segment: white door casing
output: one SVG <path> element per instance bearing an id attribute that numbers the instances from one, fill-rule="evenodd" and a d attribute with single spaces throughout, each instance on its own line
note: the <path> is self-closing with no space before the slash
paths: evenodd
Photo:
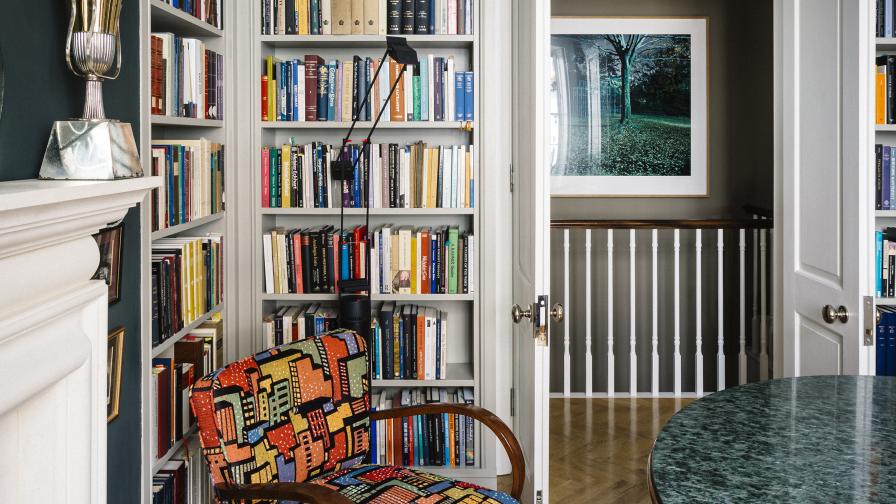
<path id="1" fill-rule="evenodd" d="M 778 217 L 782 256 L 782 308 L 781 357 L 783 375 L 854 374 L 863 372 L 862 301 L 867 260 L 863 245 L 870 239 L 862 224 L 867 183 L 864 167 L 868 161 L 870 57 L 870 2 L 859 0 L 776 0 L 775 9 L 777 31 L 776 102 L 780 108 L 780 132 L 776 137 L 781 184 Z M 824 305 L 847 308 L 848 321 L 828 323 L 821 317 Z"/>
<path id="2" fill-rule="evenodd" d="M 547 128 L 547 88 L 549 52 L 550 3 L 544 0 L 520 0 L 513 3 L 514 77 L 513 160 L 514 172 L 513 215 L 513 302 L 525 307 L 535 303 L 538 295 L 548 295 L 550 268 L 549 226 L 550 216 L 550 188 Z M 526 482 L 521 502 L 548 502 L 549 350 L 548 345 L 538 345 L 533 337 L 533 319 L 540 318 L 546 329 L 549 325 L 546 305 L 541 313 L 514 325 L 514 376 L 515 402 L 514 429 L 526 457 Z"/>

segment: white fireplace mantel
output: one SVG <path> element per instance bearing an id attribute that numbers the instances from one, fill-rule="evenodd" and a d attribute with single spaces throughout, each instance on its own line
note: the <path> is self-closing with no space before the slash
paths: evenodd
<path id="1" fill-rule="evenodd" d="M 143 201 L 147 191 L 160 186 L 159 176 L 113 181 L 53 181 L 29 180 L 0 183 L 0 385 L 0 502 L 44 502 L 105 503 L 106 486 L 106 405 L 107 289 L 102 281 L 90 280 L 99 263 L 99 251 L 91 234 L 124 218 L 129 208 Z"/>

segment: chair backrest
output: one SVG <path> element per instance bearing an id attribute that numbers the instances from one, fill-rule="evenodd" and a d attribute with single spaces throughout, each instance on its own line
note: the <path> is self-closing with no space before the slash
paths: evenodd
<path id="1" fill-rule="evenodd" d="M 342 330 L 272 348 L 230 364 L 196 382 L 191 392 L 190 403 L 198 422 L 200 442 L 214 483 L 240 484 L 302 481 L 362 462 L 369 448 L 369 389 L 366 347 L 362 337 L 353 332 Z"/>

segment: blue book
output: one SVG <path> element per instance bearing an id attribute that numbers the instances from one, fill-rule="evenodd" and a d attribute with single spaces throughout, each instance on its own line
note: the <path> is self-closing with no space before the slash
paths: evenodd
<path id="1" fill-rule="evenodd" d="M 318 82 L 317 105 L 317 121 L 327 121 L 328 97 L 329 84 L 328 86 L 329 71 L 327 65 L 323 64 L 318 67 Z"/>
<path id="2" fill-rule="evenodd" d="M 455 102 L 454 121 L 463 121 L 466 116 L 464 105 L 466 101 L 464 98 L 464 72 L 457 71 L 455 73 L 454 92 Z"/>
<path id="3" fill-rule="evenodd" d="M 464 97 L 465 103 L 464 107 L 465 113 L 465 121 L 474 121 L 474 74 L 471 70 L 466 72 L 463 72 L 465 81 L 464 84 Z"/>
<path id="4" fill-rule="evenodd" d="M 378 464 L 378 456 L 377 449 L 378 445 L 377 428 L 377 422 L 373 421 L 369 427 L 369 444 L 370 448 L 369 453 L 369 463 L 374 464 Z M 370 407 L 370 411 L 373 412 L 377 411 L 377 406 L 372 400 Z"/>
<path id="5" fill-rule="evenodd" d="M 881 206 L 882 210 L 890 210 L 890 190 L 891 158 L 891 146 L 884 146 L 883 151 L 882 169 Z"/>
<path id="6" fill-rule="evenodd" d="M 883 297 L 882 287 L 883 245 L 883 231 L 875 231 L 876 253 L 876 285 L 875 289 L 876 293 L 876 297 Z"/>
<path id="7" fill-rule="evenodd" d="M 885 376 L 896 376 L 896 313 L 891 309 L 888 313 L 887 333 L 885 354 L 886 356 L 886 362 L 885 366 L 886 372 Z"/>
<path id="8" fill-rule="evenodd" d="M 299 79 L 304 79 L 304 75 L 299 75 L 299 60 L 295 59 L 291 61 L 292 85 L 292 97 L 291 101 L 292 107 L 292 114 L 291 121 L 297 121 L 303 119 L 304 111 L 299 111 L 299 96 L 300 90 L 299 83 Z"/>
<path id="9" fill-rule="evenodd" d="M 885 20 L 885 37 L 893 37 L 893 0 L 885 0 L 884 16 Z"/>
<path id="10" fill-rule="evenodd" d="M 880 307 L 881 315 L 881 319 L 876 326 L 875 336 L 876 336 L 875 346 L 876 360 L 876 376 L 887 376 L 886 357 L 886 351 L 888 344 L 888 333 L 887 328 L 884 324 L 885 318 L 885 307 Z"/>
<path id="11" fill-rule="evenodd" d="M 356 208 L 362 208 L 361 201 L 361 164 L 358 160 L 360 153 L 358 149 L 352 149 L 352 162 L 354 166 L 352 185 L 351 207 Z"/>
<path id="12" fill-rule="evenodd" d="M 420 89 L 421 107 L 420 120 L 427 121 L 430 119 L 428 114 L 429 102 L 429 92 L 428 77 L 429 73 L 428 58 L 424 57 L 419 60 L 420 70 Z"/>
<path id="13" fill-rule="evenodd" d="M 329 121 L 335 121 L 335 115 L 337 95 L 337 86 L 336 73 L 337 67 L 335 61 L 332 61 L 327 65 L 328 69 L 328 96 L 327 119 Z"/>
<path id="14" fill-rule="evenodd" d="M 429 0 L 429 5 L 428 34 L 436 34 L 435 19 L 436 0 Z"/>

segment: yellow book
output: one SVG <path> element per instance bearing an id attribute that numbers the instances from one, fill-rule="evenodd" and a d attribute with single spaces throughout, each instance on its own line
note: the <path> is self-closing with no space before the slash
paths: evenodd
<path id="1" fill-rule="evenodd" d="M 280 185 L 281 189 L 281 208 L 292 208 L 291 199 L 291 148 L 289 144 L 283 144 L 281 151 L 281 168 L 281 181 Z"/>
<path id="2" fill-rule="evenodd" d="M 413 295 L 419 293 L 418 288 L 417 268 L 418 264 L 417 257 L 417 238 L 416 234 L 411 234 L 410 245 L 411 252 L 410 277 L 410 291 Z"/>
<path id="3" fill-rule="evenodd" d="M 436 208 L 437 204 L 438 179 L 442 157 L 441 147 L 436 147 L 431 157 L 431 163 L 429 181 L 428 179 L 429 187 L 429 198 L 428 207 L 432 208 Z"/>
<path id="4" fill-rule="evenodd" d="M 278 109 L 277 104 L 277 89 L 276 82 L 274 78 L 274 60 L 273 56 L 269 56 L 266 58 L 268 95 L 268 121 L 278 121 L 276 113 Z"/>
<path id="5" fill-rule="evenodd" d="M 296 0 L 296 8 L 298 16 L 298 35 L 310 35 L 309 24 L 309 11 L 308 0 Z"/>
<path id="6" fill-rule="evenodd" d="M 273 275 L 274 293 L 282 293 L 280 289 L 279 259 L 279 238 L 276 230 L 271 230 L 272 254 L 272 265 Z"/>
<path id="7" fill-rule="evenodd" d="M 887 78 L 886 73 L 886 65 L 880 65 L 876 67 L 875 92 L 876 98 L 875 102 L 876 106 L 876 124 L 887 124 L 886 109 L 886 82 Z"/>

